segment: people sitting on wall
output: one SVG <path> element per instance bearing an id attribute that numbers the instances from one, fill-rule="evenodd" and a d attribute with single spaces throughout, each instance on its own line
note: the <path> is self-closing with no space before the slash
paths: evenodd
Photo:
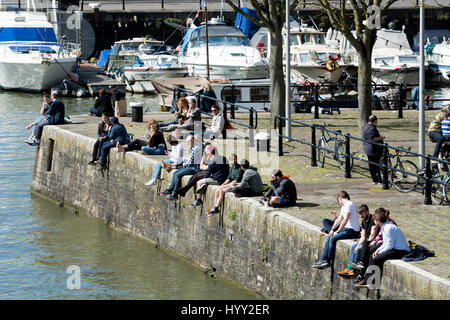
<path id="1" fill-rule="evenodd" d="M 191 204 L 191 207 L 197 207 L 203 203 L 202 198 L 203 195 L 206 191 L 208 185 L 221 185 L 227 178 L 229 174 L 229 166 L 226 157 L 219 155 L 216 146 L 209 145 L 210 153 L 213 157 L 209 162 L 207 171 L 204 178 L 198 181 L 196 190 L 197 198 L 194 203 Z"/>
<path id="2" fill-rule="evenodd" d="M 244 172 L 241 182 L 237 186 L 232 189 L 232 192 L 238 197 L 250 197 L 261 196 L 263 192 L 263 185 L 262 180 L 260 176 L 255 167 L 250 167 L 248 160 L 244 159 L 240 161 L 241 168 Z"/>
<path id="3" fill-rule="evenodd" d="M 97 170 L 101 170 L 106 169 L 106 161 L 111 149 L 117 146 L 117 144 L 122 145 L 128 144 L 130 141 L 127 131 L 124 125 L 120 123 L 118 118 L 114 116 L 110 118 L 109 123 L 110 130 L 108 136 L 108 140 L 103 143 L 100 153 L 100 162 L 97 166 Z"/>
<path id="4" fill-rule="evenodd" d="M 99 117 L 104 113 L 111 117 L 114 116 L 114 111 L 112 106 L 111 97 L 107 94 L 105 88 L 104 90 L 103 88 L 98 91 L 99 95 L 95 100 L 94 106 L 90 108 L 90 115 L 98 116 Z"/>
<path id="5" fill-rule="evenodd" d="M 169 157 L 169 159 L 161 161 L 156 164 L 152 178 L 144 185 L 150 186 L 156 183 L 157 179 L 160 179 L 161 175 L 161 172 L 163 165 L 169 165 L 171 170 L 182 166 L 183 160 L 183 155 L 184 151 L 182 143 L 177 140 L 174 136 L 171 135 L 167 137 L 167 142 L 171 147 L 171 151 L 166 150 L 165 152 Z"/>
<path id="6" fill-rule="evenodd" d="M 199 171 L 190 177 L 190 178 L 186 185 L 174 191 L 175 195 L 180 195 L 178 196 L 184 197 L 187 192 L 193 187 L 196 185 L 197 181 L 201 180 L 201 179 L 205 178 L 208 171 L 208 166 L 209 162 L 213 156 L 211 155 L 210 142 L 206 142 L 204 145 L 204 150 L 201 162 Z"/>
<path id="7" fill-rule="evenodd" d="M 40 112 L 40 116 L 27 126 L 27 130 L 33 128 L 32 132 L 30 136 L 25 142 L 26 143 L 30 145 L 33 145 L 36 132 L 37 125 L 41 123 L 46 117 L 51 102 L 50 97 L 48 93 L 43 93 L 43 99 L 42 106 Z"/>
<path id="8" fill-rule="evenodd" d="M 200 137 L 196 136 L 190 134 L 186 140 L 190 148 L 190 153 L 189 160 L 183 164 L 184 165 L 180 168 L 173 174 L 171 182 L 168 188 L 161 192 L 161 194 L 169 196 L 165 200 L 176 200 L 178 197 L 175 192 L 180 187 L 182 177 L 186 175 L 192 175 L 196 173 L 200 170 L 200 165 L 203 153 L 204 148 Z"/>
<path id="9" fill-rule="evenodd" d="M 176 112 L 175 113 L 175 120 L 167 123 L 160 124 L 160 128 L 178 124 L 181 125 L 187 120 L 188 106 L 188 100 L 184 97 L 180 97 L 178 100 L 177 104 L 178 108 Z"/>
<path id="10" fill-rule="evenodd" d="M 364 204 L 358 207 L 358 212 L 361 218 L 361 235 L 359 241 L 353 244 L 350 250 L 349 264 L 347 268 L 337 273 L 344 278 L 350 279 L 357 276 L 357 270 L 361 269 L 362 265 L 361 261 L 361 252 L 363 248 L 367 249 L 369 245 L 378 233 L 378 229 L 375 225 L 367 205 Z"/>
<path id="11" fill-rule="evenodd" d="M 188 102 L 189 108 L 187 114 L 187 120 L 182 124 L 176 124 L 170 125 L 166 127 L 160 129 L 165 132 L 170 132 L 175 131 L 175 135 L 178 139 L 182 139 L 188 135 L 194 130 L 194 134 L 200 133 L 202 129 L 201 116 L 201 111 L 196 105 L 196 101 L 194 97 L 188 96 Z M 183 135 L 180 130 L 190 131 Z"/>
<path id="12" fill-rule="evenodd" d="M 56 125 L 65 123 L 64 116 L 65 118 L 65 108 L 64 104 L 58 97 L 56 93 L 52 93 L 51 96 L 52 101 L 51 102 L 48 110 L 45 117 L 36 127 L 35 137 L 33 143 L 30 145 L 39 145 L 44 126 L 49 125 Z"/>
<path id="13" fill-rule="evenodd" d="M 88 165 L 95 165 L 98 161 L 100 155 L 100 151 L 102 147 L 104 142 L 108 140 L 109 128 L 109 117 L 105 114 L 107 113 L 103 113 L 102 116 L 101 120 L 98 125 L 97 132 L 97 136 L 98 138 L 94 145 L 92 155 L 91 161 L 89 161 Z"/>
<path id="14" fill-rule="evenodd" d="M 311 267 L 314 268 L 323 269 L 329 267 L 334 260 L 337 241 L 345 239 L 352 239 L 359 238 L 360 229 L 357 210 L 350 198 L 349 194 L 345 191 L 340 191 L 337 196 L 337 200 L 341 207 L 341 211 L 339 216 L 334 223 L 330 232 L 327 237 L 321 259 Z"/>
<path id="15" fill-rule="evenodd" d="M 141 150 L 144 154 L 153 155 L 165 155 L 167 148 L 164 138 L 163 133 L 161 132 L 157 121 L 151 121 L 150 126 L 150 133 L 148 136 L 149 140 L 147 141 L 139 139 L 135 139 L 128 144 L 122 146 L 117 142 L 116 149 L 117 152 L 123 152 L 137 150 Z"/>
<path id="16" fill-rule="evenodd" d="M 211 113 L 211 110 L 213 106 L 217 105 L 217 101 L 214 99 L 217 99 L 216 95 L 214 91 L 209 83 L 203 83 L 202 86 L 203 92 L 200 97 L 200 107 L 202 112 Z"/>
<path id="17" fill-rule="evenodd" d="M 396 224 L 388 222 L 388 216 L 381 211 L 376 211 L 373 217 L 374 222 L 381 231 L 383 238 L 383 244 L 370 255 L 369 262 L 367 270 L 373 270 L 373 271 L 365 273 L 362 280 L 354 284 L 354 288 L 362 288 L 367 287 L 369 288 L 373 285 L 367 281 L 378 269 L 380 281 L 383 273 L 383 265 L 387 260 L 398 259 L 402 259 L 410 250 L 408 243 L 401 229 Z M 372 266 L 375 266 L 379 268 L 369 268 Z"/>
<path id="18" fill-rule="evenodd" d="M 263 197 L 263 202 L 269 206 L 276 207 L 290 207 L 296 205 L 297 196 L 297 192 L 295 183 L 290 179 L 288 175 L 283 175 L 281 170 L 277 169 L 272 172 L 272 176 L 271 187 L 266 193 Z"/>
<path id="19" fill-rule="evenodd" d="M 206 128 L 206 129 L 203 134 L 204 139 L 212 139 L 223 136 L 222 135 L 225 123 L 225 121 L 221 111 L 221 108 L 217 105 L 213 105 L 211 109 L 213 116 L 211 124 L 211 126 Z"/>
<path id="20" fill-rule="evenodd" d="M 226 192 L 232 192 L 234 187 L 238 186 L 242 179 L 244 171 L 238 163 L 237 154 L 232 154 L 229 158 L 230 163 L 229 174 L 226 180 L 222 184 L 216 191 L 215 193 L 214 206 L 211 210 L 207 212 L 207 216 L 211 216 L 215 214 L 220 212 L 220 207 L 223 202 Z"/>

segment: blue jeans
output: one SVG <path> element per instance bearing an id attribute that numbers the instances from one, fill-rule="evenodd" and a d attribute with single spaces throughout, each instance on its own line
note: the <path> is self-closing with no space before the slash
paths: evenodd
<path id="1" fill-rule="evenodd" d="M 164 155 L 166 150 L 164 146 L 148 147 L 150 146 L 143 146 L 141 149 L 141 150 L 150 155 Z"/>
<path id="2" fill-rule="evenodd" d="M 33 128 L 33 134 L 36 135 L 36 131 L 37 125 L 43 121 L 46 117 L 45 115 L 43 115 L 39 116 L 38 118 L 36 118 L 34 122 L 35 126 Z"/>
<path id="3" fill-rule="evenodd" d="M 158 125 L 161 127 L 159 128 L 164 127 L 174 124 L 178 124 L 178 121 L 171 121 L 173 122 L 164 123 L 166 124 L 162 124 Z"/>
<path id="4" fill-rule="evenodd" d="M 334 259 L 337 240 L 352 239 L 360 237 L 360 233 L 352 229 L 346 228 L 345 227 L 342 231 L 332 236 L 333 237 L 327 236 L 327 237 L 323 254 L 321 258 L 322 261 L 332 262 Z"/>
<path id="5" fill-rule="evenodd" d="M 184 167 L 179 169 L 173 174 L 173 176 L 171 182 L 168 189 L 171 191 L 178 190 L 180 187 L 181 180 L 183 176 L 188 175 L 192 175 L 196 173 L 197 171 L 192 167 Z"/>
<path id="6" fill-rule="evenodd" d="M 91 107 L 90 109 L 90 113 L 91 113 L 96 116 L 98 117 L 102 116 L 101 115 L 98 110 L 97 108 Z"/>
<path id="7" fill-rule="evenodd" d="M 330 232 L 332 227 L 334 223 L 334 220 L 328 219 L 324 219 L 323 218 L 322 223 L 328 234 Z"/>
<path id="8" fill-rule="evenodd" d="M 151 177 L 155 179 L 160 178 L 161 174 L 162 166 L 161 162 L 158 162 L 155 167 L 153 177 Z M 164 163 L 169 163 L 173 164 L 175 162 L 173 161 L 169 159 L 170 160 L 163 160 Z"/>
<path id="9" fill-rule="evenodd" d="M 117 145 L 108 140 L 106 140 L 102 145 L 101 152 L 100 150 L 101 165 L 106 165 L 106 159 L 110 152 L 110 149 L 115 147 Z"/>
<path id="10" fill-rule="evenodd" d="M 356 251 L 356 253 L 354 253 L 354 249 L 357 247 L 358 243 L 354 243 L 356 244 L 353 244 L 350 250 L 350 254 L 349 261 L 354 263 L 358 263 L 360 261 L 361 247 L 363 246 L 359 246 Z"/>

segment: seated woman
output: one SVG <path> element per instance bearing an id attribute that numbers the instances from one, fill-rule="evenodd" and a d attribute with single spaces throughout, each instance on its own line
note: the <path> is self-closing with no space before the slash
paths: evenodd
<path id="1" fill-rule="evenodd" d="M 160 129 L 157 121 L 150 121 L 150 134 L 146 134 L 146 137 L 150 137 L 149 141 L 139 139 L 135 139 L 128 144 L 122 145 L 116 145 L 116 152 L 123 152 L 137 150 L 141 150 L 147 154 L 154 155 L 164 155 L 167 148 L 164 139 L 164 137 Z"/>
<path id="2" fill-rule="evenodd" d="M 40 116 L 34 120 L 34 122 L 29 124 L 26 128 L 29 130 L 29 129 L 33 128 L 33 130 L 30 136 L 26 141 L 25 139 L 25 143 L 29 144 L 33 144 L 34 142 L 35 133 L 37 125 L 43 121 L 46 117 L 46 114 L 49 109 L 50 101 L 51 103 L 50 97 L 48 93 L 44 93 L 43 95 L 43 99 L 42 106 L 40 112 Z"/>
<path id="3" fill-rule="evenodd" d="M 212 107 L 216 105 L 216 100 L 217 98 L 214 91 L 209 83 L 205 83 L 202 85 L 203 91 L 203 92 L 200 98 L 200 107 L 203 113 L 204 112 L 210 113 L 212 108 Z"/>
<path id="4" fill-rule="evenodd" d="M 168 132 L 172 131 L 176 131 L 176 136 L 180 139 L 181 135 L 178 130 L 184 130 L 193 131 L 195 126 L 199 126 L 199 130 L 201 130 L 201 111 L 196 105 L 196 101 L 194 97 L 188 97 L 188 101 L 189 107 L 187 115 L 187 119 L 184 123 L 184 124 L 175 125 L 171 125 L 167 127 L 161 128 L 162 131 Z"/>
<path id="5" fill-rule="evenodd" d="M 183 152 L 184 152 L 182 143 L 179 142 L 175 137 L 171 135 L 167 137 L 167 141 L 172 147 L 171 152 L 165 151 L 165 152 L 170 158 L 161 162 L 157 163 L 155 167 L 153 177 L 144 185 L 150 186 L 157 182 L 155 181 L 160 178 L 163 164 L 170 164 L 172 168 L 176 168 L 183 163 Z"/>
<path id="6" fill-rule="evenodd" d="M 213 105 L 211 110 L 213 114 L 212 122 L 211 123 L 211 127 L 207 127 L 203 134 L 204 139 L 213 139 L 219 137 L 221 137 L 224 128 L 225 122 L 223 115 L 222 115 L 220 107 L 216 105 Z"/>
<path id="7" fill-rule="evenodd" d="M 160 127 L 166 127 L 175 124 L 183 124 L 187 119 L 188 105 L 188 101 L 186 98 L 182 97 L 180 98 L 179 98 L 177 103 L 178 109 L 175 113 L 176 120 L 167 123 L 161 124 L 160 123 Z"/>
<path id="8" fill-rule="evenodd" d="M 109 123 L 109 118 L 106 113 L 103 113 L 102 116 L 101 120 L 98 125 L 97 134 L 98 138 L 95 144 L 94 145 L 92 156 L 92 160 L 87 164 L 91 165 L 95 165 L 98 160 L 100 156 L 100 151 L 104 142 L 108 140 L 109 126 L 108 121 Z"/>
<path id="9" fill-rule="evenodd" d="M 111 97 L 107 94 L 105 88 L 104 90 L 103 88 L 99 90 L 99 96 L 100 97 L 96 98 L 94 106 L 90 108 L 90 113 L 95 116 L 100 116 L 104 113 L 111 117 L 114 116 L 114 111 L 112 107 Z"/>

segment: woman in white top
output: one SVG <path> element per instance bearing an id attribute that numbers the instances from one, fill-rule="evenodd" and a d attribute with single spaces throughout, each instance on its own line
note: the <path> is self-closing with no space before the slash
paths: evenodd
<path id="1" fill-rule="evenodd" d="M 173 136 L 168 136 L 167 139 L 168 144 L 172 145 L 172 149 L 170 152 L 166 150 L 166 153 L 169 157 L 169 159 L 163 161 L 156 164 L 154 171 L 153 177 L 144 185 L 149 186 L 154 184 L 159 177 L 160 179 L 163 163 L 170 164 L 172 168 L 175 168 L 183 163 L 183 152 L 184 154 L 183 145 Z"/>
<path id="2" fill-rule="evenodd" d="M 224 130 L 225 121 L 223 115 L 222 115 L 220 107 L 216 105 L 213 105 L 211 110 L 214 116 L 213 116 L 212 120 L 211 127 L 207 127 L 204 133 L 204 138 L 207 139 L 211 139 L 216 138 L 222 136 L 223 128 Z"/>

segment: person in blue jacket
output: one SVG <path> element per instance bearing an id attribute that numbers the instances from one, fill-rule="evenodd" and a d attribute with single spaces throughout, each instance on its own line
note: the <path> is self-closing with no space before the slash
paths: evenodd
<path id="1" fill-rule="evenodd" d="M 46 118 L 38 124 L 36 128 L 36 132 L 34 140 L 35 144 L 39 144 L 42 134 L 44 126 L 49 125 L 55 125 L 62 124 L 66 121 L 64 120 L 65 114 L 65 107 L 63 102 L 57 98 L 57 94 L 52 92 L 51 97 L 51 102 L 48 110 L 46 114 Z"/>
<path id="2" fill-rule="evenodd" d="M 97 170 L 102 170 L 106 168 L 106 159 L 109 154 L 111 148 L 115 147 L 118 142 L 120 146 L 121 145 L 129 144 L 130 140 L 127 131 L 124 125 L 120 123 L 118 117 L 111 117 L 109 121 L 109 125 L 110 129 L 108 136 L 108 141 L 104 142 L 101 149 L 100 154 L 101 161 L 97 166 Z"/>
<path id="3" fill-rule="evenodd" d="M 212 113 L 211 112 L 212 106 L 216 106 L 216 100 L 217 98 L 214 91 L 209 83 L 205 83 L 202 85 L 203 91 L 203 92 L 201 96 L 200 97 L 200 108 L 202 112 Z"/>

